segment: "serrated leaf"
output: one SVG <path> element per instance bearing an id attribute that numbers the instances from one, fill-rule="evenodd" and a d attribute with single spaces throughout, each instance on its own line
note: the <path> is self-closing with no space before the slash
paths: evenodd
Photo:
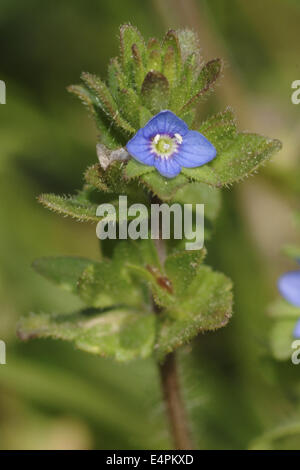
<path id="1" fill-rule="evenodd" d="M 155 71 L 149 71 L 143 81 L 141 93 L 142 99 L 143 104 L 154 114 L 156 114 L 163 110 L 167 108 L 169 100 L 169 93 L 170 93 L 168 80 L 164 75 L 159 72 Z"/>
<path id="2" fill-rule="evenodd" d="M 294 319 L 294 321 L 300 318 L 300 308 L 292 305 L 283 299 L 278 299 L 270 305 L 268 309 L 268 313 L 271 317 L 281 319 Z"/>
<path id="3" fill-rule="evenodd" d="M 176 318 L 162 314 L 160 318 L 160 324 L 158 336 L 155 347 L 157 358 L 162 361 L 164 356 L 179 347 L 189 342 L 202 331 L 215 330 L 224 326 L 228 323 L 232 313 L 232 302 L 231 281 L 222 274 L 213 272 L 208 266 L 200 266 L 196 275 L 184 294 L 185 300 L 182 298 L 174 304 L 174 311 L 178 308 L 182 314 Z"/>
<path id="4" fill-rule="evenodd" d="M 50 281 L 56 284 L 63 289 L 75 293 L 77 292 L 77 282 L 83 272 L 87 266 L 97 264 L 97 262 L 85 258 L 75 257 L 44 257 L 35 260 L 32 265 L 36 272 L 43 276 Z"/>
<path id="5" fill-rule="evenodd" d="M 281 149 L 281 144 L 278 140 L 274 140 L 266 138 L 257 134 L 239 133 L 228 148 L 226 146 L 224 151 L 218 152 L 216 158 L 210 163 L 197 168 L 192 169 L 182 168 L 182 173 L 187 177 L 193 180 L 206 183 L 216 187 L 224 186 L 243 179 L 247 176 L 255 171 L 261 165 L 270 158 L 273 154 Z"/>
<path id="6" fill-rule="evenodd" d="M 180 110 L 180 114 L 184 113 L 196 106 L 200 100 L 206 96 L 208 92 L 212 91 L 215 84 L 217 80 L 220 76 L 222 71 L 223 65 L 221 59 L 213 59 L 206 64 L 202 69 L 196 82 L 193 88 L 194 89 L 194 93 L 184 105 Z"/>
<path id="7" fill-rule="evenodd" d="M 154 315 L 122 309 L 105 312 L 101 310 L 90 309 L 69 314 L 52 315 L 44 314 L 36 315 L 32 314 L 27 317 L 22 319 L 19 325 L 18 330 L 19 337 L 23 340 L 34 338 L 46 338 L 63 339 L 71 342 L 79 349 L 95 354 L 106 357 L 111 357 L 122 362 L 128 361 L 138 357 L 145 358 L 149 356 L 152 352 L 155 335 L 156 319 Z"/>
<path id="8" fill-rule="evenodd" d="M 270 334 L 270 343 L 272 352 L 275 358 L 279 360 L 285 360 L 291 357 L 293 351 L 292 344 L 294 340 L 293 336 L 293 332 L 295 325 L 295 320 L 289 319 L 277 321 L 274 324 Z"/>

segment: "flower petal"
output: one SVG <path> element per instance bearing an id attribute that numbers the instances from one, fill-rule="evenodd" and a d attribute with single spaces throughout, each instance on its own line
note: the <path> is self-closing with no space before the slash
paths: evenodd
<path id="1" fill-rule="evenodd" d="M 177 133 L 183 136 L 188 133 L 188 127 L 186 123 L 181 119 L 177 117 L 174 113 L 168 110 L 164 110 L 159 113 L 155 116 L 147 123 L 143 129 L 144 136 L 148 139 L 158 134 L 167 134 L 173 136 Z"/>
<path id="2" fill-rule="evenodd" d="M 154 163 L 155 168 L 159 171 L 160 174 L 168 178 L 172 178 L 176 176 L 180 173 L 181 169 L 181 167 L 172 157 L 168 158 L 164 158 L 156 157 Z"/>
<path id="3" fill-rule="evenodd" d="M 143 129 L 140 129 L 132 139 L 127 143 L 126 147 L 128 152 L 137 160 L 141 163 L 146 164 L 152 166 L 154 165 L 154 155 L 155 154 L 151 153 L 150 144 L 149 140 L 145 138 L 143 133 Z"/>
<path id="4" fill-rule="evenodd" d="M 293 334 L 294 338 L 299 339 L 300 339 L 300 319 L 299 319 L 296 324 L 294 329 Z"/>
<path id="5" fill-rule="evenodd" d="M 300 270 L 288 272 L 281 276 L 278 281 L 278 287 L 279 291 L 284 298 L 289 302 L 295 306 L 300 308 Z"/>
<path id="6" fill-rule="evenodd" d="M 200 133 L 196 131 L 190 131 L 184 136 L 183 141 L 178 150 L 178 152 L 175 156 L 176 161 L 182 166 L 188 168 L 192 168 L 201 166 L 211 161 L 216 155 L 216 150 L 214 146 Z"/>

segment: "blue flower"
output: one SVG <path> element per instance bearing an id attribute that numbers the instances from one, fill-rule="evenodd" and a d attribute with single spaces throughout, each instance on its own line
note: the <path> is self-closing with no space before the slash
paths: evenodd
<path id="1" fill-rule="evenodd" d="M 126 147 L 129 153 L 139 162 L 156 168 L 160 174 L 168 178 L 172 178 L 178 175 L 181 171 L 181 167 L 192 168 L 201 166 L 212 160 L 216 155 L 216 148 L 200 133 L 189 129 L 186 123 L 169 110 L 165 110 L 160 112 L 149 121 L 144 127 L 140 129 L 132 139 L 128 142 Z"/>
<path id="2" fill-rule="evenodd" d="M 279 291 L 284 298 L 290 303 L 296 307 L 300 307 L 300 270 L 288 272 L 284 274 L 279 278 L 278 283 L 278 287 Z M 296 338 L 300 338 L 300 318 L 296 324 L 294 329 L 293 336 Z"/>
<path id="3" fill-rule="evenodd" d="M 296 324 L 294 328 L 293 334 L 294 338 L 299 339 L 300 339 L 300 319 L 299 319 Z"/>

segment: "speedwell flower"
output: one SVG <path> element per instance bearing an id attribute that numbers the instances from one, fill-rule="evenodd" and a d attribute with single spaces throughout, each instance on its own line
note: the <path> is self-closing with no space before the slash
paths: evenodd
<path id="1" fill-rule="evenodd" d="M 290 303 L 296 307 L 300 307 L 300 270 L 288 272 L 281 276 L 278 281 L 278 287 L 279 291 L 284 298 Z M 300 338 L 300 318 L 296 324 L 293 334 L 295 338 Z"/>
<path id="2" fill-rule="evenodd" d="M 155 116 L 142 128 L 137 133 L 127 144 L 127 150 L 136 160 L 143 164 L 155 167 L 159 173 L 168 178 L 172 178 L 178 175 L 181 171 L 181 167 L 192 168 L 201 166 L 212 160 L 216 155 L 216 149 L 199 131 L 190 130 L 185 122 L 169 110 L 165 110 L 160 112 Z"/>

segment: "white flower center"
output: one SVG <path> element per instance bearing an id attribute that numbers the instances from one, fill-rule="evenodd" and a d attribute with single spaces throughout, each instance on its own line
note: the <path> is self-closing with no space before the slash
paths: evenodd
<path id="1" fill-rule="evenodd" d="M 182 144 L 183 140 L 182 136 L 177 133 L 172 137 L 168 135 L 164 135 L 156 134 L 151 143 L 151 151 L 155 153 L 158 156 L 162 158 L 168 158 L 172 155 L 178 151 L 178 146 Z"/>

